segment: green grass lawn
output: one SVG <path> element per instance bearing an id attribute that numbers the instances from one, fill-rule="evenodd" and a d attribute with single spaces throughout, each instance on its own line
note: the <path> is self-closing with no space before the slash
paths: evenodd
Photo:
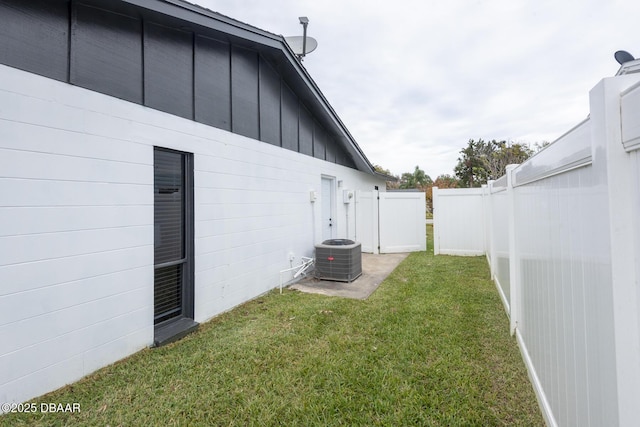
<path id="1" fill-rule="evenodd" d="M 34 402 L 81 403 L 80 414 L 10 414 L 0 417 L 0 425 L 193 426 L 221 425 L 242 426 L 382 425 L 397 426 L 432 425 L 436 426 L 545 425 L 514 338 L 508 333 L 508 321 L 490 276 L 485 258 L 433 257 L 431 248 L 428 253 L 412 253 L 366 302 L 288 291 L 281 295 L 274 291 L 207 322 L 195 333 L 178 342 L 162 348 L 145 350 L 60 390 L 34 400 Z"/>

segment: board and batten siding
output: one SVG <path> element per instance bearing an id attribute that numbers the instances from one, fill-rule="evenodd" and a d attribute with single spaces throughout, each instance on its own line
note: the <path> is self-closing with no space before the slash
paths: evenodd
<path id="1" fill-rule="evenodd" d="M 93 1 L 88 4 L 66 0 L 0 0 L 0 63 L 66 82 L 245 136 L 346 166 L 356 168 L 354 159 L 336 139 L 341 132 L 322 103 L 317 100 L 281 51 L 231 37 L 222 31 L 196 26 L 177 18 L 151 13 L 144 8 L 121 2 Z"/>
<path id="2" fill-rule="evenodd" d="M 315 243 L 321 241 L 321 200 L 310 203 L 310 190 L 320 191 L 321 175 L 334 176 L 346 189 L 367 190 L 385 183 L 372 175 L 119 99 L 0 64 L 0 272 L 0 402 L 20 402 L 56 389 L 153 343 L 153 251 L 154 247 L 153 202 L 153 146 L 193 153 L 195 196 L 195 320 L 201 322 L 279 285 L 279 271 L 290 267 L 289 255 L 312 256 Z M 345 204 L 337 203 L 337 236 L 345 236 Z"/>

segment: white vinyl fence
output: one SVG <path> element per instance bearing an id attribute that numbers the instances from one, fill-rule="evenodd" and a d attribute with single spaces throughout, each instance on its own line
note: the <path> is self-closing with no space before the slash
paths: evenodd
<path id="1" fill-rule="evenodd" d="M 433 187 L 434 229 L 434 251 L 436 255 L 441 254 L 471 256 L 483 255 L 486 251 L 484 229 L 483 190 L 478 188 L 462 189 L 440 189 Z M 466 224 L 460 228 L 459 224 Z"/>
<path id="2" fill-rule="evenodd" d="M 504 177 L 473 193 L 463 190 L 434 191 L 435 223 L 440 242 L 447 242 L 448 246 L 440 246 L 440 254 L 469 251 L 468 241 L 452 248 L 459 235 L 476 236 L 481 226 L 485 240 L 474 247 L 485 248 L 492 275 L 505 306 L 546 421 L 550 426 L 636 426 L 640 417 L 640 290 L 638 280 L 640 251 L 640 74 L 631 74 L 604 79 L 590 91 L 590 114 L 588 118 L 522 165 L 509 167 Z M 453 211 L 474 212 L 474 220 L 445 218 Z M 478 204 L 478 191 L 483 202 Z"/>
<path id="3" fill-rule="evenodd" d="M 357 191 L 356 196 L 356 238 L 362 245 L 362 251 L 376 254 L 381 253 L 392 253 L 426 251 L 426 201 L 424 192 L 403 192 Z"/>

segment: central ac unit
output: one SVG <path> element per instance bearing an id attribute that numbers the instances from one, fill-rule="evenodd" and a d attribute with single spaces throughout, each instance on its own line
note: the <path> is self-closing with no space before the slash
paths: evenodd
<path id="1" fill-rule="evenodd" d="M 316 245 L 315 277 L 319 279 L 337 281 L 351 282 L 357 278 L 362 274 L 362 267 L 361 244 L 352 240 L 344 239 L 333 239 L 326 240 L 321 244 Z"/>

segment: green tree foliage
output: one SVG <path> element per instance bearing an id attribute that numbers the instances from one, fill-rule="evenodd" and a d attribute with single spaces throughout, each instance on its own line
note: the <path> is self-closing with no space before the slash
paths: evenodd
<path id="1" fill-rule="evenodd" d="M 437 177 L 433 184 L 433 186 L 437 187 L 441 189 L 446 188 L 457 188 L 461 186 L 460 181 L 456 177 L 446 174 L 442 174 Z"/>
<path id="2" fill-rule="evenodd" d="M 425 173 L 419 166 L 415 166 L 414 172 L 406 172 L 401 175 L 398 189 L 417 189 L 425 192 L 426 208 L 427 212 L 431 212 L 432 206 L 431 189 L 433 185 L 433 182 L 430 176 Z"/>
<path id="3" fill-rule="evenodd" d="M 478 187 L 490 180 L 496 179 L 504 175 L 506 170 L 507 165 L 521 163 L 530 157 L 535 151 L 523 144 L 504 141 L 493 140 L 489 141 L 470 139 L 467 146 L 460 151 L 461 157 L 458 158 L 458 163 L 454 170 L 456 175 L 463 187 Z"/>
<path id="4" fill-rule="evenodd" d="M 464 187 L 471 187 L 480 186 L 482 182 L 486 183 L 487 179 L 486 171 L 481 160 L 482 155 L 482 151 L 485 145 L 483 140 L 476 141 L 472 139 L 470 139 L 467 146 L 460 151 L 461 157 L 458 158 L 458 164 L 455 166 L 454 171 L 456 176 L 461 182 Z"/>
<path id="5" fill-rule="evenodd" d="M 439 189 L 448 188 L 456 188 L 460 187 L 460 183 L 458 179 L 452 176 L 447 174 L 442 174 L 444 175 L 439 175 L 433 183 L 425 189 L 426 204 L 427 208 L 427 212 L 433 212 L 433 187 L 438 187 Z"/>
<path id="6" fill-rule="evenodd" d="M 428 187 L 432 186 L 433 182 L 429 175 L 428 175 L 422 170 L 417 165 L 412 173 L 407 172 L 402 174 L 400 178 L 400 182 L 399 189 L 417 189 L 424 190 Z"/>
<path id="7" fill-rule="evenodd" d="M 386 169 L 385 168 L 381 166 L 376 164 L 377 165 L 373 165 L 375 171 L 379 173 L 386 174 L 384 175 L 395 177 L 397 181 L 386 181 L 386 188 L 387 190 L 391 189 L 395 189 L 399 188 L 399 184 L 400 178 L 399 176 L 391 173 L 390 170 Z"/>
<path id="8" fill-rule="evenodd" d="M 389 176 L 394 176 L 389 170 L 384 168 L 383 166 L 375 164 L 376 165 L 373 165 L 375 171 Z"/>

